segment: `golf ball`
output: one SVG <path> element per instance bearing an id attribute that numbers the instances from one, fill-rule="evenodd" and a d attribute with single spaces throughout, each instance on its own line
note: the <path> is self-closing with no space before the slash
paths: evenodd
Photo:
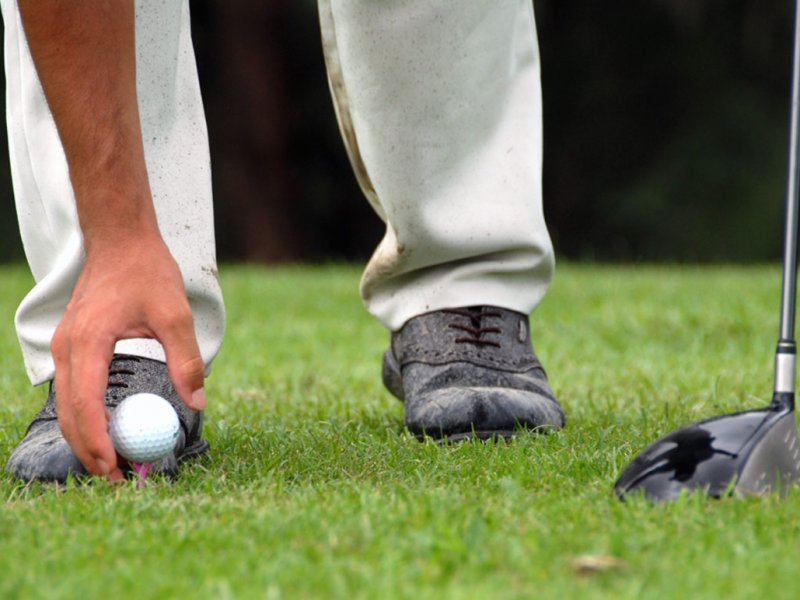
<path id="1" fill-rule="evenodd" d="M 176 410 L 163 398 L 153 393 L 138 393 L 125 398 L 112 413 L 109 423 L 109 434 L 118 453 L 129 461 L 136 463 L 151 463 L 162 459 L 174 450 L 180 427 Z"/>

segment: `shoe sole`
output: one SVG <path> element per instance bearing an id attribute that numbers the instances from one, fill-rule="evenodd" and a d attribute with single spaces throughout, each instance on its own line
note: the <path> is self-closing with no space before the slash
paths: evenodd
<path id="1" fill-rule="evenodd" d="M 188 461 L 196 459 L 207 453 L 210 447 L 209 441 L 201 438 L 192 444 L 186 447 L 180 455 L 176 457 L 178 464 Z"/>
<path id="2" fill-rule="evenodd" d="M 499 440 L 509 441 L 516 437 L 523 435 L 538 436 L 556 428 L 549 426 L 543 426 L 535 429 L 526 428 L 491 430 L 475 430 L 467 432 L 443 433 L 436 435 L 429 433 L 420 433 L 412 432 L 416 439 L 421 442 L 429 440 L 442 444 L 455 443 L 461 443 L 471 441 L 480 441 L 487 442 Z"/>
<path id="3" fill-rule="evenodd" d="M 430 439 L 440 444 L 458 443 L 462 443 L 470 441 L 477 441 L 488 442 L 501 439 L 508 441 L 523 431 L 518 432 L 509 430 L 488 430 L 486 431 L 478 431 L 450 434 L 446 434 L 438 436 L 433 436 L 429 434 L 414 434 L 418 441 L 423 442 Z"/>

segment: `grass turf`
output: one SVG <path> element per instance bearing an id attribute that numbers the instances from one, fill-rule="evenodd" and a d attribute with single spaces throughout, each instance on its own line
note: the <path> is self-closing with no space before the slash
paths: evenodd
<path id="1" fill-rule="evenodd" d="M 409 598 L 580 598 L 795 597 L 800 541 L 800 491 L 780 500 L 773 497 L 709 501 L 689 496 L 669 505 L 653 506 L 639 500 L 622 504 L 611 496 L 611 486 L 625 464 L 646 444 L 675 427 L 706 417 L 769 401 L 779 298 L 779 273 L 777 267 L 605 267 L 568 265 L 559 269 L 551 292 L 532 320 L 535 344 L 568 415 L 568 428 L 557 434 L 502 443 L 470 443 L 449 447 L 419 442 L 403 431 L 402 406 L 380 387 L 379 366 L 387 335 L 362 309 L 357 294 L 358 270 L 339 266 L 272 269 L 229 267 L 221 269 L 229 313 L 228 336 L 208 384 L 207 434 L 213 454 L 184 469 L 177 483 L 156 480 L 146 489 L 105 485 L 23 486 L 0 475 L 0 597 L 107 598 L 282 598 L 286 597 Z M 0 273 L 0 460 L 4 462 L 43 400 L 44 391 L 28 386 L 12 326 L 13 310 L 31 281 L 22 267 L 2 267 Z"/>

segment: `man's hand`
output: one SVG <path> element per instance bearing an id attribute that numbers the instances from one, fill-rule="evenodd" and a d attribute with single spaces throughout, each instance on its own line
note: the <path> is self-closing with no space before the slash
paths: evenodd
<path id="1" fill-rule="evenodd" d="M 103 402 L 115 343 L 122 338 L 143 337 L 158 339 L 165 349 L 170 376 L 180 397 L 189 407 L 199 410 L 205 407 L 203 387 L 204 366 L 195 337 L 192 318 L 180 271 L 159 233 L 145 161 L 136 90 L 134 5 L 132 1 L 94 2 L 87 0 L 19 0 L 19 7 L 30 51 L 61 139 L 69 167 L 86 254 L 85 265 L 51 344 L 56 368 L 55 385 L 60 427 L 74 452 L 90 473 L 121 478 L 114 449 L 107 432 L 108 415 Z"/>
<path id="2" fill-rule="evenodd" d="M 147 240 L 137 236 L 131 239 L 117 239 L 106 247 L 92 247 L 69 304 L 52 341 L 52 349 L 56 367 L 56 398 L 61 429 L 73 451 L 89 472 L 115 480 L 123 478 L 117 466 L 116 453 L 107 432 L 108 415 L 102 400 L 108 382 L 108 367 L 117 340 L 129 338 L 152 338 L 160 340 L 166 351 L 170 375 L 178 393 L 187 405 L 196 410 L 204 410 L 206 401 L 203 389 L 204 366 L 195 337 L 192 316 L 179 269 L 162 240 L 157 237 Z"/>

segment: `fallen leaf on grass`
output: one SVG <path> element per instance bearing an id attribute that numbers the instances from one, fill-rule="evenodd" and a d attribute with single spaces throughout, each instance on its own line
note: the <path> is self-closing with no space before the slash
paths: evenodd
<path id="1" fill-rule="evenodd" d="M 580 575 L 591 575 L 597 573 L 624 568 L 625 564 L 621 559 L 608 555 L 581 555 L 572 560 L 572 568 Z"/>

